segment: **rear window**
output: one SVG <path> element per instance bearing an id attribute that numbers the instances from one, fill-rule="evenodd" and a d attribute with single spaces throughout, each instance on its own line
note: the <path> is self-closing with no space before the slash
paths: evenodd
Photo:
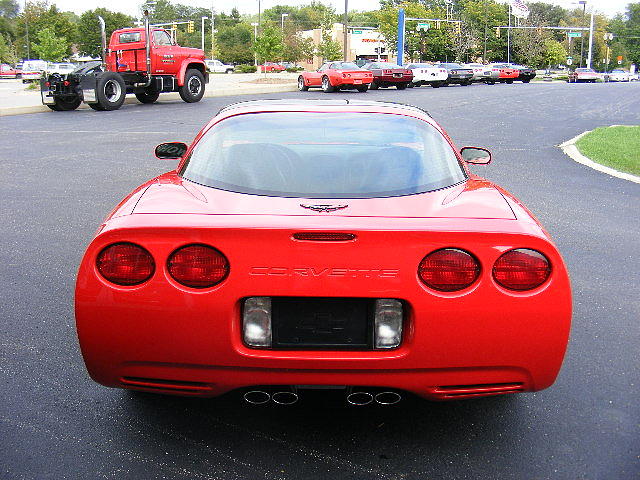
<path id="1" fill-rule="evenodd" d="M 121 33 L 119 36 L 119 43 L 131 43 L 140 42 L 141 40 L 141 33 L 139 32 L 127 32 L 125 33 Z"/>
<path id="2" fill-rule="evenodd" d="M 400 115 L 369 113 L 268 112 L 241 115 L 224 120 L 209 130 L 197 144 L 181 172 L 183 178 L 207 186 L 235 192 L 270 196 L 312 198 L 367 198 L 409 195 L 440 189 L 463 181 L 466 176 L 452 148 L 439 131 L 424 121 Z"/>

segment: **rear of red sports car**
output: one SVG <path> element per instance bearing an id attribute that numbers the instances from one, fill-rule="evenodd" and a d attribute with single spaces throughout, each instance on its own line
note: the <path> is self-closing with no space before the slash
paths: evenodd
<path id="1" fill-rule="evenodd" d="M 235 389 L 262 392 L 326 387 L 357 391 L 411 392 L 426 398 L 441 400 L 537 390 L 551 386 L 559 371 L 567 343 L 571 312 L 570 285 L 561 256 L 539 224 L 516 199 L 489 182 L 469 173 L 450 141 L 427 114 L 410 107 L 372 103 L 341 105 L 336 101 L 316 105 L 249 103 L 222 111 L 198 136 L 177 169 L 139 187 L 113 211 L 89 246 L 81 264 L 76 289 L 76 319 L 81 347 L 90 376 L 103 385 L 185 395 L 216 396 Z M 334 127 L 320 130 L 307 127 L 321 123 Z M 389 134 L 382 140 L 378 133 L 384 127 Z"/>

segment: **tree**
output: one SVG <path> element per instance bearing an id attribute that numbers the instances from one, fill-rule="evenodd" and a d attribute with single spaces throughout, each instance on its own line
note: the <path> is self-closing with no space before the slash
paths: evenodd
<path id="1" fill-rule="evenodd" d="M 303 38 L 296 34 L 290 35 L 285 39 L 283 54 L 282 56 L 284 61 L 290 62 L 294 63 L 304 59 L 305 60 L 313 58 L 315 50 L 315 46 L 311 38 Z"/>
<path id="2" fill-rule="evenodd" d="M 253 30 L 251 26 L 245 23 L 240 23 L 232 25 L 225 25 L 217 28 L 216 43 L 217 54 L 218 58 L 225 62 L 240 64 L 245 63 L 253 63 L 254 55 L 251 45 L 253 38 Z"/>
<path id="3" fill-rule="evenodd" d="M 32 43 L 31 47 L 33 51 L 40 59 L 55 62 L 61 61 L 67 53 L 67 42 L 66 38 L 56 36 L 54 30 L 51 28 L 44 28 L 37 33 L 37 42 Z"/>
<path id="4" fill-rule="evenodd" d="M 7 18 L 17 18 L 20 8 L 17 0 L 0 0 L 0 16 Z"/>
<path id="5" fill-rule="evenodd" d="M 4 63 L 15 64 L 17 61 L 17 57 L 15 51 L 15 49 L 12 44 L 5 39 L 4 35 L 0 34 L 0 63 Z"/>
<path id="6" fill-rule="evenodd" d="M 26 51 L 21 50 L 22 45 L 30 44 L 37 38 L 40 31 L 47 28 L 53 32 L 58 39 L 64 39 L 65 54 L 69 56 L 72 52 L 71 48 L 72 44 L 76 43 L 77 35 L 77 28 L 72 15 L 61 11 L 54 5 L 50 6 L 46 0 L 27 2 L 25 10 L 18 16 L 17 29 L 17 37 L 16 46 L 20 48 L 19 54 L 26 55 Z M 29 32 L 29 42 L 27 42 L 27 27 Z"/>
<path id="7" fill-rule="evenodd" d="M 100 26 L 98 16 L 101 16 L 104 20 L 107 39 L 108 44 L 112 32 L 117 29 L 133 25 L 133 19 L 125 14 L 117 12 L 113 12 L 104 8 L 98 8 L 94 10 L 88 10 L 81 15 L 78 26 L 79 36 L 80 41 L 78 45 L 80 53 L 94 57 L 99 57 L 101 54 L 101 39 Z"/>
<path id="8" fill-rule="evenodd" d="M 254 45 L 254 50 L 260 63 L 267 61 L 273 61 L 282 57 L 281 56 L 283 51 L 283 45 L 281 33 L 276 27 L 266 27 L 258 37 Z"/>
<path id="9" fill-rule="evenodd" d="M 544 52 L 542 56 L 544 64 L 547 66 L 557 65 L 562 63 L 566 60 L 567 52 L 564 47 L 560 42 L 551 39 L 547 39 L 544 43 Z"/>

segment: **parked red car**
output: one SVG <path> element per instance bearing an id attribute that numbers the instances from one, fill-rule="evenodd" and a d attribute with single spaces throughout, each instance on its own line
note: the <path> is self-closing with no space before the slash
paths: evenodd
<path id="1" fill-rule="evenodd" d="M 494 72 L 498 72 L 498 82 L 503 83 L 512 84 L 520 75 L 520 70 L 511 66 L 507 64 L 491 64 L 490 67 Z"/>
<path id="2" fill-rule="evenodd" d="M 542 226 L 512 194 L 469 171 L 468 163 L 489 163 L 491 155 L 479 147 L 456 148 L 441 127 L 422 109 L 393 103 L 290 100 L 259 101 L 237 103 L 221 110 L 196 137 L 190 147 L 180 142 L 157 146 L 157 157 L 178 159 L 178 166 L 135 189 L 103 221 L 82 259 L 76 282 L 75 313 L 81 350 L 90 376 L 102 385 L 177 395 L 216 396 L 239 388 L 250 403 L 293 403 L 314 388 L 330 387 L 342 391 L 349 404 L 395 403 L 408 391 L 428 399 L 450 400 L 545 389 L 553 383 L 561 366 L 568 339 L 572 306 L 569 279 L 562 257 Z"/>
<path id="3" fill-rule="evenodd" d="M 581 82 L 590 83 L 595 83 L 602 76 L 594 70 L 590 68 L 577 68 L 568 75 L 568 83 L 577 83 Z"/>
<path id="4" fill-rule="evenodd" d="M 396 64 L 385 62 L 371 62 L 363 65 L 362 69 L 371 71 L 373 75 L 373 80 L 370 87 L 372 90 L 394 86 L 400 90 L 406 89 L 409 84 L 413 79 L 413 74 L 412 70 L 400 66 Z"/>
<path id="5" fill-rule="evenodd" d="M 355 89 L 361 92 L 366 92 L 373 79 L 371 71 L 363 70 L 354 63 L 346 62 L 327 62 L 320 67 L 317 71 L 311 72 L 303 72 L 298 78 L 298 90 L 305 91 L 312 87 L 320 87 L 323 91 L 327 93 L 342 89 Z"/>
<path id="6" fill-rule="evenodd" d="M 264 64 L 260 65 L 259 66 L 259 70 L 262 72 L 281 72 L 287 69 L 282 65 L 277 63 L 269 62 L 265 62 Z"/>
<path id="7" fill-rule="evenodd" d="M 0 67 L 0 78 L 18 78 L 19 74 L 21 73 L 21 71 L 7 64 L 1 64 Z"/>

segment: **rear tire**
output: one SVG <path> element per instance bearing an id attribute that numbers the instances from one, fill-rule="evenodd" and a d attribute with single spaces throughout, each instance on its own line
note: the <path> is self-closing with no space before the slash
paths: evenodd
<path id="1" fill-rule="evenodd" d="M 441 86 L 442 82 L 441 82 L 437 81 L 439 82 L 433 82 L 430 84 L 432 88 L 439 88 Z"/>
<path id="2" fill-rule="evenodd" d="M 323 76 L 322 79 L 322 88 L 323 92 L 328 93 L 334 92 L 336 90 L 335 89 L 331 84 L 330 80 L 327 76 Z"/>
<path id="3" fill-rule="evenodd" d="M 414 84 L 413 82 L 410 82 L 407 84 L 407 88 L 413 88 L 419 86 L 418 84 Z"/>
<path id="4" fill-rule="evenodd" d="M 399 90 L 405 90 L 407 87 L 407 83 L 400 83 L 396 85 L 396 88 Z"/>
<path id="5" fill-rule="evenodd" d="M 504 82 L 508 84 L 513 84 L 514 80 L 513 82 L 513 79 L 508 79 Z"/>
<path id="6" fill-rule="evenodd" d="M 371 83 L 369 88 L 372 90 L 377 90 L 379 87 L 378 83 L 376 83 L 375 81 Z"/>
<path id="7" fill-rule="evenodd" d="M 75 96 L 70 100 L 62 98 L 54 98 L 54 105 L 46 105 L 53 110 L 58 111 L 71 111 L 77 109 L 81 103 L 81 99 L 77 96 Z"/>
<path id="8" fill-rule="evenodd" d="M 160 92 L 153 90 L 149 89 L 145 89 L 145 91 L 135 93 L 136 98 L 143 104 L 150 104 L 154 103 L 158 100 Z"/>
<path id="9" fill-rule="evenodd" d="M 522 83 L 528 83 L 532 80 L 530 79 L 524 79 L 523 78 Z"/>
<path id="10" fill-rule="evenodd" d="M 102 110 L 110 111 L 119 109 L 124 102 L 126 94 L 126 87 L 124 81 L 120 75 L 114 72 L 107 71 L 100 74 L 97 79 L 96 92 L 96 97 Z"/>
<path id="11" fill-rule="evenodd" d="M 91 108 L 96 111 L 105 111 L 105 110 L 100 104 L 96 103 L 92 103 L 88 104 L 90 108 Z"/>
<path id="12" fill-rule="evenodd" d="M 205 87 L 204 78 L 201 72 L 195 69 L 190 69 L 186 71 L 184 79 L 184 85 L 179 89 L 179 93 L 182 100 L 188 103 L 194 103 L 200 101 L 204 94 Z"/>
<path id="13" fill-rule="evenodd" d="M 301 91 L 308 91 L 309 89 L 309 87 L 305 85 L 304 78 L 303 76 L 299 76 L 298 79 L 298 90 Z"/>
<path id="14" fill-rule="evenodd" d="M 368 85 L 364 85 L 356 87 L 357 91 L 361 93 L 367 92 L 367 91 L 369 87 Z"/>

